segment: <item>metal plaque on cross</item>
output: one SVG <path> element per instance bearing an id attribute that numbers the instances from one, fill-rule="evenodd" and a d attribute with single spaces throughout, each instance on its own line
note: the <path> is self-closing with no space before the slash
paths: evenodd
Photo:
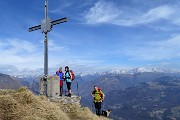
<path id="1" fill-rule="evenodd" d="M 52 19 L 50 18 L 45 18 L 47 19 L 43 19 L 41 22 L 41 31 L 44 33 L 50 32 L 52 29 L 52 23 L 51 25 Z"/>

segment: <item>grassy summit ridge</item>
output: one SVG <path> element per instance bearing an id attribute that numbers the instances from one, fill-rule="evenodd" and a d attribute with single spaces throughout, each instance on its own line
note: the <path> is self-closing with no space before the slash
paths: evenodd
<path id="1" fill-rule="evenodd" d="M 21 88 L 17 90 L 0 90 L 0 120 L 106 120 L 106 118 L 100 117 L 99 117 L 94 114 L 87 108 L 80 108 L 79 106 L 75 105 L 68 104 L 64 105 L 60 103 L 52 102 L 48 101 L 47 97 L 41 96 L 36 96 L 26 88 Z"/>

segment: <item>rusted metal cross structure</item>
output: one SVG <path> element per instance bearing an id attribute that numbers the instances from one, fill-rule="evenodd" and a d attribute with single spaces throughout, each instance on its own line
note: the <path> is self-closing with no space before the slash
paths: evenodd
<path id="1" fill-rule="evenodd" d="M 47 82 L 48 72 L 48 31 L 49 33 L 52 29 L 52 26 L 58 24 L 62 23 L 67 22 L 67 17 L 66 17 L 52 21 L 52 19 L 50 18 L 48 18 L 48 0 L 45 0 L 45 19 L 42 20 L 40 25 L 35 26 L 28 29 L 29 33 L 30 32 L 41 29 L 42 33 L 44 33 L 45 36 L 44 41 L 44 73 L 45 89 L 45 93 L 47 96 L 47 84 L 46 80 Z"/>

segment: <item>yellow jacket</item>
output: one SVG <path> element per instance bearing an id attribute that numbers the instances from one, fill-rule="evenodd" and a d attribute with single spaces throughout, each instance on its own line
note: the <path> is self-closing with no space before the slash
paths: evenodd
<path id="1" fill-rule="evenodd" d="M 94 90 L 92 93 L 92 94 L 94 97 L 94 102 L 102 102 L 104 95 L 105 94 L 101 91 L 103 90 L 97 90 L 99 91 Z"/>

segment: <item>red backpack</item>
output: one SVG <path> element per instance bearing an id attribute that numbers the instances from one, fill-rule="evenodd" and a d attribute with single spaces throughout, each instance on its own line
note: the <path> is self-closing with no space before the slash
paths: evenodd
<path id="1" fill-rule="evenodd" d="M 70 69 L 71 77 L 72 77 L 71 80 L 72 82 L 74 80 L 75 76 L 73 71 L 71 70 Z"/>

